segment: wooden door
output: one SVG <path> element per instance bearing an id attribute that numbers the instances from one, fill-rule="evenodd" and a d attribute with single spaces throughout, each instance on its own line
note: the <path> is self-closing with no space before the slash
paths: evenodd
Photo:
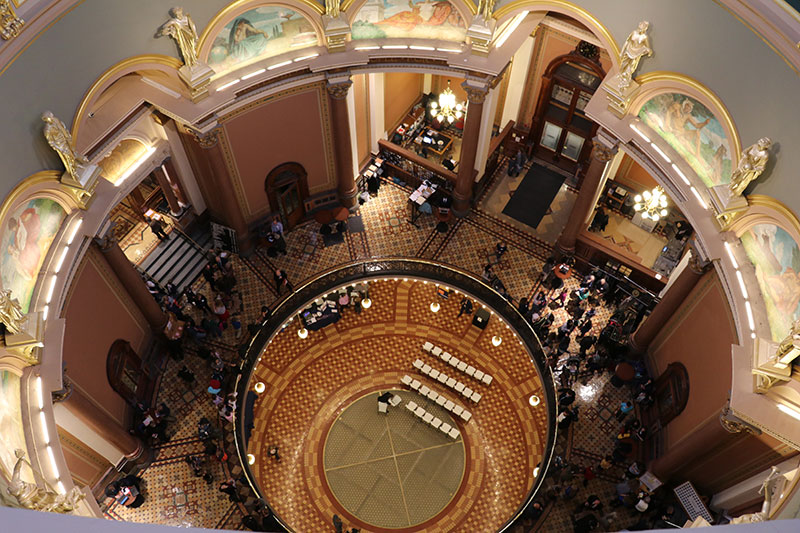
<path id="1" fill-rule="evenodd" d="M 297 163 L 291 162 L 279 165 L 269 172 L 265 181 L 265 188 L 272 210 L 278 214 L 287 232 L 305 217 L 305 201 L 308 196 L 307 175 L 303 166 Z"/>

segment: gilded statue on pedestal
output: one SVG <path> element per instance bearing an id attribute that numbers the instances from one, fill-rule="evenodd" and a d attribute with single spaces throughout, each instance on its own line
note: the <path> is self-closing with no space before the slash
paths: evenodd
<path id="1" fill-rule="evenodd" d="M 174 7 L 169 11 L 172 18 L 163 24 L 157 32 L 156 37 L 168 36 L 173 38 L 176 42 L 184 62 L 188 67 L 192 67 L 198 62 L 197 49 L 198 36 L 195 25 L 190 16 L 184 12 L 182 7 Z"/>
<path id="2" fill-rule="evenodd" d="M 629 87 L 640 62 L 643 57 L 649 57 L 653 55 L 653 51 L 650 46 L 648 37 L 646 33 L 649 27 L 649 21 L 641 21 L 638 26 L 627 38 L 621 51 L 619 74 L 617 76 L 617 82 L 620 89 L 624 90 Z"/>
<path id="3" fill-rule="evenodd" d="M 21 306 L 17 300 L 13 298 L 10 288 L 0 292 L 0 321 L 5 327 L 7 332 L 14 333 L 20 333 L 22 330 L 21 323 L 24 317 Z"/>
<path id="4" fill-rule="evenodd" d="M 337 18 L 340 13 L 340 0 L 325 0 L 325 11 L 326 9 L 325 15 L 333 18 Z"/>
<path id="5" fill-rule="evenodd" d="M 729 188 L 734 196 L 742 195 L 747 186 L 763 172 L 769 159 L 769 149 L 773 143 L 769 138 L 764 137 L 743 151 L 736 168 L 732 173 Z"/>
<path id="6" fill-rule="evenodd" d="M 41 489 L 34 483 L 23 481 L 21 475 L 22 468 L 26 463 L 30 468 L 30 464 L 25 459 L 25 452 L 18 448 L 15 452 L 17 461 L 14 467 L 12 477 L 8 485 L 8 493 L 16 498 L 22 507 L 33 510 L 63 513 L 67 513 L 73 511 L 85 496 L 78 487 L 74 487 L 65 494 L 59 494 L 49 488 Z"/>
<path id="7" fill-rule="evenodd" d="M 51 111 L 45 111 L 41 117 L 45 124 L 43 133 L 48 143 L 52 149 L 56 151 L 63 163 L 68 174 L 75 180 L 80 182 L 79 175 L 80 171 L 84 166 L 89 164 L 88 160 L 76 152 L 72 137 L 62 121 L 55 117 Z"/>
<path id="8" fill-rule="evenodd" d="M 478 11 L 478 15 L 482 16 L 487 23 L 490 19 L 491 20 L 494 9 L 495 4 L 495 0 L 479 0 Z"/>

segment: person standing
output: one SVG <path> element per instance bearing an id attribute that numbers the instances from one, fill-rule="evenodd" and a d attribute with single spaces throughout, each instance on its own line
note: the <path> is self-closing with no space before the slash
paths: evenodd
<path id="1" fill-rule="evenodd" d="M 154 218 L 149 221 L 148 225 L 153 233 L 160 241 L 167 240 L 168 237 L 163 228 L 161 221 Z"/>
<path id="2" fill-rule="evenodd" d="M 284 227 L 280 220 L 278 216 L 274 216 L 272 220 L 271 225 L 271 231 L 281 237 L 285 236 L 284 235 Z"/>
<path id="3" fill-rule="evenodd" d="M 468 314 L 472 314 L 473 310 L 473 305 L 470 299 L 464 296 L 460 303 L 460 309 L 457 318 L 461 316 L 465 313 Z"/>
<path id="4" fill-rule="evenodd" d="M 287 274 L 281 269 L 276 269 L 274 274 L 274 278 L 276 285 L 276 289 L 279 296 L 282 292 L 283 288 L 287 288 L 290 292 L 294 289 L 289 281 Z"/>

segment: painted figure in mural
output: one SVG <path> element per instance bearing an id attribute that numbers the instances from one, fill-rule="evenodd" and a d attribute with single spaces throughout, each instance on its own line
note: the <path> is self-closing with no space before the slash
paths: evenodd
<path id="1" fill-rule="evenodd" d="M 228 56 L 234 58 L 238 61 L 243 61 L 259 55 L 263 52 L 267 45 L 270 36 L 265 32 L 254 27 L 246 18 L 240 17 L 235 20 L 231 28 L 228 41 Z"/>
<path id="2" fill-rule="evenodd" d="M 780 360 L 783 357 L 793 351 L 800 351 L 800 318 L 793 323 L 787 336 L 779 344 L 776 354 L 776 359 Z"/>
<path id="3" fill-rule="evenodd" d="M 617 75 L 618 87 L 623 90 L 629 87 L 639 63 L 644 56 L 651 57 L 654 52 L 650 46 L 648 37 L 646 33 L 649 27 L 649 21 L 642 21 L 634 31 L 629 35 L 624 44 L 621 53 L 619 74 Z"/>
<path id="4" fill-rule="evenodd" d="M 664 130 L 670 132 L 684 144 L 686 148 L 693 151 L 694 155 L 698 158 L 702 158 L 701 149 L 701 130 L 708 125 L 711 120 L 710 116 L 700 123 L 693 117 L 694 105 L 692 101 L 687 98 L 680 102 L 674 101 L 667 110 L 664 121 Z"/>
<path id="5" fill-rule="evenodd" d="M 170 11 L 171 18 L 160 27 L 156 35 L 157 37 L 168 36 L 175 40 L 185 64 L 190 67 L 194 66 L 198 62 L 197 49 L 198 36 L 195 25 L 190 16 L 184 12 L 182 7 L 173 7 Z"/>
<path id="6" fill-rule="evenodd" d="M 454 25 L 460 24 L 460 16 L 448 1 L 434 2 L 430 0 L 414 3 L 413 0 L 408 0 L 410 11 L 402 11 L 386 19 L 377 22 L 378 25 L 395 27 L 409 32 L 419 25 L 427 25 L 436 26 L 441 25 L 447 22 Z"/>
<path id="7" fill-rule="evenodd" d="M 0 321 L 6 328 L 6 330 L 12 333 L 21 333 L 21 323 L 24 317 L 21 306 L 17 300 L 13 298 L 12 293 L 10 289 L 5 289 L 0 294 Z"/>
<path id="8" fill-rule="evenodd" d="M 87 159 L 82 156 L 75 150 L 72 137 L 62 121 L 55 117 L 51 111 L 45 111 L 41 117 L 45 124 L 43 132 L 46 139 L 51 148 L 56 151 L 65 167 L 68 174 L 79 182 L 78 175 L 81 168 L 89 163 Z"/>
<path id="9" fill-rule="evenodd" d="M 772 494 L 773 490 L 772 485 L 773 481 L 781 476 L 777 467 L 773 466 L 769 474 L 762 484 L 759 493 L 763 493 L 764 497 L 764 502 L 762 505 L 762 510 L 759 512 L 747 514 L 734 518 L 730 522 L 730 524 L 739 524 L 756 523 L 768 521 L 772 505 Z"/>
<path id="10" fill-rule="evenodd" d="M 15 497 L 21 506 L 29 509 L 50 512 L 67 513 L 72 511 L 85 496 L 78 487 L 74 487 L 65 494 L 59 494 L 51 490 L 39 488 L 36 484 L 22 480 L 21 472 L 24 465 L 31 466 L 25 459 L 25 452 L 19 448 L 15 453 L 17 461 L 14 467 L 12 477 L 8 485 L 8 493 Z"/>
<path id="11" fill-rule="evenodd" d="M 729 186 L 733 195 L 742 195 L 749 183 L 758 178 L 765 168 L 769 157 L 769 149 L 773 143 L 769 138 L 765 137 L 743 151 L 736 168 L 731 175 L 731 180 Z"/>
<path id="12" fill-rule="evenodd" d="M 16 270 L 24 279 L 32 279 L 37 275 L 41 256 L 41 251 L 38 243 L 41 231 L 41 220 L 35 208 L 29 207 L 20 214 L 19 219 L 11 217 L 8 223 L 8 230 L 12 237 L 7 250 L 15 262 Z"/>

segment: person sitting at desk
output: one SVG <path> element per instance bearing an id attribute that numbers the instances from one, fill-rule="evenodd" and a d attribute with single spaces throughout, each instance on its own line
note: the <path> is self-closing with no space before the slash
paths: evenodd
<path id="1" fill-rule="evenodd" d="M 442 160 L 442 166 L 447 169 L 454 172 L 455 168 L 456 164 L 457 164 L 455 160 L 450 157 L 449 157 Z"/>
<path id="2" fill-rule="evenodd" d="M 402 145 L 403 138 L 401 134 L 394 132 L 390 140 L 390 142 L 399 146 Z"/>

